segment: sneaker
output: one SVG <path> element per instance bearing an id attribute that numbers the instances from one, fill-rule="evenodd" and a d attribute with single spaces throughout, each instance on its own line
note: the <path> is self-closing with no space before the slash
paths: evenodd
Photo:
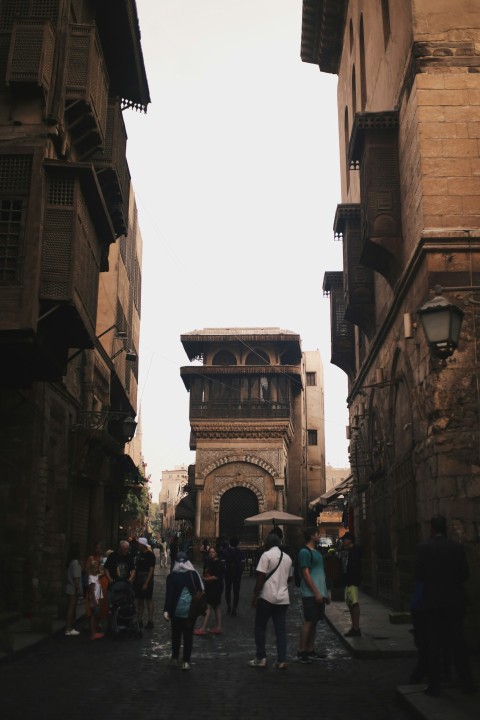
<path id="1" fill-rule="evenodd" d="M 65 634 L 67 636 L 76 636 L 80 635 L 80 632 L 72 628 L 73 629 L 66 629 Z"/>
<path id="2" fill-rule="evenodd" d="M 231 612 L 232 617 L 233 616 L 236 616 L 237 615 L 237 611 L 236 608 L 233 608 Z"/>
<path id="3" fill-rule="evenodd" d="M 358 630 L 351 628 L 348 632 L 344 633 L 344 637 L 359 637 L 361 636 L 361 632 L 358 628 Z"/>
<path id="4" fill-rule="evenodd" d="M 181 667 L 182 671 L 189 671 L 191 668 L 189 663 L 187 662 L 183 662 Z"/>
<path id="5" fill-rule="evenodd" d="M 215 635 L 219 635 L 223 633 L 222 629 L 217 627 L 213 627 L 215 628 L 211 628 L 207 631 L 211 634 Z"/>
<path id="6" fill-rule="evenodd" d="M 170 660 L 170 665 L 174 666 L 178 666 L 178 658 L 174 657 L 173 656 Z"/>
<path id="7" fill-rule="evenodd" d="M 265 658 L 256 658 L 254 659 L 249 661 L 248 665 L 252 667 L 256 667 L 265 668 L 267 665 L 267 659 Z"/>
<path id="8" fill-rule="evenodd" d="M 320 660 L 327 658 L 327 653 L 318 653 L 315 651 L 311 651 L 313 652 L 307 652 L 306 654 L 309 659 L 313 661 Z"/>
<path id="9" fill-rule="evenodd" d="M 277 662 L 274 664 L 274 668 L 283 670 L 288 668 L 288 664 L 285 662 Z"/>
<path id="10" fill-rule="evenodd" d="M 145 627 L 147 629 L 152 629 L 154 628 L 154 624 L 153 621 L 148 621 Z"/>
<path id="11" fill-rule="evenodd" d="M 193 635 L 202 636 L 208 635 L 207 634 L 207 633 L 203 628 L 199 628 L 193 631 Z"/>
<path id="12" fill-rule="evenodd" d="M 297 654 L 297 661 L 303 664 L 310 664 L 313 660 L 307 656 L 309 655 L 305 652 L 300 652 L 298 653 Z"/>
<path id="13" fill-rule="evenodd" d="M 92 640 L 96 640 L 100 639 L 104 637 L 104 633 L 96 633 L 89 638 Z"/>

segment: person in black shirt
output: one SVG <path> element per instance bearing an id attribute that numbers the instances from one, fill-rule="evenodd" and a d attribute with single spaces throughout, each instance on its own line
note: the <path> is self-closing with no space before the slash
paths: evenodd
<path id="1" fill-rule="evenodd" d="M 225 596 L 227 604 L 227 613 L 235 617 L 239 601 L 241 581 L 245 562 L 245 558 L 244 554 L 238 547 L 239 542 L 238 538 L 234 537 L 230 539 L 230 544 L 223 554 L 223 558 L 225 563 Z M 233 607 L 232 604 L 232 589 L 233 591 Z"/>
<path id="2" fill-rule="evenodd" d="M 156 561 L 155 555 L 149 546 L 146 538 L 140 537 L 137 541 L 139 552 L 136 557 L 135 566 L 135 577 L 133 585 L 137 602 L 139 621 L 140 627 L 143 627 L 143 620 L 144 604 L 146 600 L 147 607 L 148 621 L 146 625 L 147 629 L 153 629 L 153 613 L 154 609 L 153 602 L 153 589 L 154 583 L 153 578 Z"/>
<path id="3" fill-rule="evenodd" d="M 104 570 L 110 584 L 111 584 L 117 580 L 125 580 L 132 583 L 135 575 L 134 562 L 129 552 L 131 547 L 127 541 L 121 541 L 118 550 L 110 554 L 105 563 Z"/>

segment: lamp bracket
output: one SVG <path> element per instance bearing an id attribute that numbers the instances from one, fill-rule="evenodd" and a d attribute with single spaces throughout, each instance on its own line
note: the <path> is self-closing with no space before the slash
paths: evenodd
<path id="1" fill-rule="evenodd" d="M 79 422 L 73 426 L 73 430 L 76 431 L 85 429 L 92 430 L 103 430 L 110 421 L 124 420 L 134 414 L 131 412 L 112 412 L 108 410 L 96 411 L 89 411 L 81 410 L 79 414 Z"/>

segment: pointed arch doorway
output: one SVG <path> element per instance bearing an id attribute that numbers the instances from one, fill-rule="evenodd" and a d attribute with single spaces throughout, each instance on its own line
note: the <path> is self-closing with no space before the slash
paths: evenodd
<path id="1" fill-rule="evenodd" d="M 258 543 L 258 528 L 254 526 L 244 526 L 244 520 L 248 517 L 259 513 L 259 505 L 257 497 L 253 491 L 244 487 L 234 487 L 224 493 L 220 499 L 219 516 L 219 532 L 220 536 L 228 539 L 234 536 L 238 537 L 242 543 L 248 545 Z"/>

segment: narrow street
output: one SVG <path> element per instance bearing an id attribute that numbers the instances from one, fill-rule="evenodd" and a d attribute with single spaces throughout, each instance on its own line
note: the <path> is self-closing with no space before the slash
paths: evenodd
<path id="1" fill-rule="evenodd" d="M 62 631 L 24 654 L 6 662 L 1 666 L 2 688 L 2 717 L 6 720 L 48 720 L 97 718 L 154 720 L 170 718 L 204 720 L 215 718 L 244 720 L 253 717 L 276 720 L 313 717 L 329 720 L 405 720 L 409 715 L 395 704 L 395 686 L 407 681 L 413 660 L 403 658 L 353 659 L 327 623 L 319 627 L 317 649 L 328 651 L 328 659 L 303 666 L 294 661 L 301 622 L 301 607 L 296 588 L 291 586 L 292 604 L 288 615 L 290 667 L 285 671 L 274 670 L 273 631 L 269 636 L 269 668 L 251 669 L 247 663 L 254 655 L 253 630 L 254 610 L 249 606 L 254 579 L 244 576 L 239 616 L 224 616 L 224 634 L 216 637 L 195 637 L 191 672 L 170 665 L 170 626 L 162 618 L 165 570 L 157 567 L 155 583 L 155 628 L 151 631 L 144 630 L 142 641 L 126 638 L 116 642 L 109 639 L 91 642 L 84 621 L 77 624 L 82 633 L 78 638 L 66 638 Z"/>

